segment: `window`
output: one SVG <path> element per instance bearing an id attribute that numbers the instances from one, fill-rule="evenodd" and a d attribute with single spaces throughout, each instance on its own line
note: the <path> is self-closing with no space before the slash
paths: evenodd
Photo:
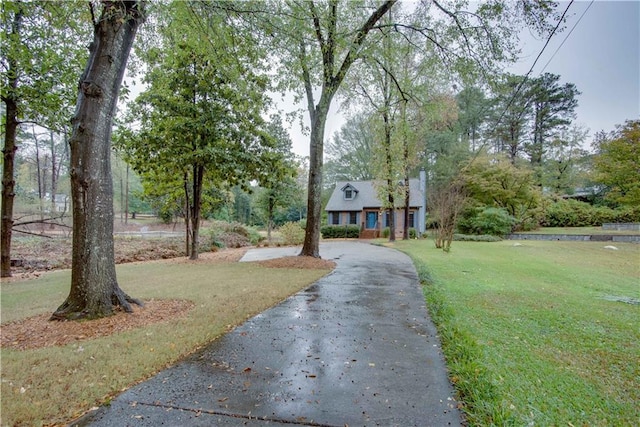
<path id="1" fill-rule="evenodd" d="M 332 224 L 335 225 L 339 225 L 340 223 L 340 213 L 338 212 L 333 212 L 332 215 Z"/>
<path id="2" fill-rule="evenodd" d="M 357 224 L 357 212 L 350 212 L 349 215 L 349 224 Z"/>
<path id="3" fill-rule="evenodd" d="M 416 228 L 415 221 L 415 211 L 411 211 L 409 214 L 409 227 L 414 228 Z"/>
<path id="4" fill-rule="evenodd" d="M 347 188 L 344 193 L 344 198 L 347 200 L 352 200 L 353 198 L 353 191 L 351 188 Z"/>

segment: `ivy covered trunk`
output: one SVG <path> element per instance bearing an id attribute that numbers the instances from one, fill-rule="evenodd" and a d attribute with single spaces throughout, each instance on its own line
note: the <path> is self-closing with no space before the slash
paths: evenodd
<path id="1" fill-rule="evenodd" d="M 138 27 L 143 19 L 143 3 L 136 1 L 104 1 L 102 14 L 94 29 L 94 40 L 90 47 L 90 55 L 88 63 L 79 83 L 79 91 L 75 114 L 72 120 L 73 132 L 70 140 L 71 156 L 71 177 L 73 224 L 72 272 L 70 292 L 66 300 L 50 318 L 56 320 L 103 317 L 112 314 L 115 307 L 120 306 L 126 311 L 131 312 L 130 303 L 142 304 L 124 293 L 119 287 L 116 278 L 113 237 L 113 192 L 110 160 L 112 120 L 129 53 Z"/>

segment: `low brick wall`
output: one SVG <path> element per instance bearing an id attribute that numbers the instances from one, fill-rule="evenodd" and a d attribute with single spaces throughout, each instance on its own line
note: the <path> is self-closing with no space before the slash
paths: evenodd
<path id="1" fill-rule="evenodd" d="M 640 235 L 582 235 L 560 234 L 544 234 L 522 233 L 516 233 L 506 236 L 506 239 L 513 240 L 529 240 L 552 241 L 589 241 L 612 242 L 625 242 L 640 243 Z"/>

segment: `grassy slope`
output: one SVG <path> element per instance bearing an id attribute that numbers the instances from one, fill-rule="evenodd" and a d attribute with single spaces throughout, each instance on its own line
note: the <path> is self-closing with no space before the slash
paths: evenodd
<path id="1" fill-rule="evenodd" d="M 640 416 L 640 363 L 640 306 L 603 299 L 612 296 L 640 299 L 640 245 L 618 243 L 619 251 L 605 250 L 602 243 L 580 242 L 527 242 L 519 246 L 511 241 L 495 243 L 455 242 L 450 255 L 434 249 L 432 241 L 398 242 L 396 247 L 409 253 L 415 260 L 422 278 L 432 283 L 424 287 L 428 303 L 446 344 L 445 351 L 456 387 L 463 395 L 471 423 L 478 425 L 636 425 Z"/>
<path id="2" fill-rule="evenodd" d="M 151 326 L 71 345 L 24 351 L 2 349 L 2 412 L 1 425 L 35 425 L 64 422 L 152 374 L 219 336 L 233 326 L 273 305 L 321 277 L 327 271 L 315 270 L 292 270 L 263 268 L 253 264 L 239 263 L 216 264 L 151 262 L 118 266 L 118 279 L 122 288 L 131 296 L 144 299 L 180 298 L 194 301 L 196 306 L 188 315 Z M 18 319 L 45 312 L 52 312 L 67 297 L 70 280 L 69 270 L 49 273 L 37 280 L 2 284 L 1 291 L 2 322 Z"/>

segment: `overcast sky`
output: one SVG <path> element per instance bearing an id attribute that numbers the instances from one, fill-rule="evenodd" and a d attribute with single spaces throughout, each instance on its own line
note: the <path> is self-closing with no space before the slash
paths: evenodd
<path id="1" fill-rule="evenodd" d="M 574 83 L 582 94 L 578 98 L 579 105 L 576 111 L 577 115 L 576 122 L 590 129 L 590 136 L 600 130 L 610 131 L 615 129 L 615 124 L 623 124 L 627 119 L 640 119 L 640 0 L 617 1 L 598 0 L 594 1 L 574 1 L 569 10 L 569 17 L 564 31 L 554 36 L 533 70 L 531 77 L 539 76 L 543 71 L 560 75 L 562 83 Z M 523 75 L 528 71 L 544 44 L 544 40 L 537 41 L 523 33 L 523 54 L 521 61 L 514 69 Z M 570 3 L 562 2 L 559 7 L 563 10 Z M 566 37 L 567 38 L 554 57 L 553 55 Z M 546 69 L 541 70 L 551 60 Z M 575 29 L 569 33 L 576 23 Z"/>
<path id="2" fill-rule="evenodd" d="M 565 31 L 554 35 L 529 77 L 536 77 L 545 72 L 561 75 L 561 83 L 574 83 L 581 94 L 578 99 L 577 117 L 575 123 L 590 129 L 588 145 L 595 132 L 600 130 L 613 131 L 616 124 L 623 124 L 627 119 L 640 119 L 640 0 L 614 1 L 603 0 L 574 2 L 570 5 Z M 546 40 L 536 40 L 526 31 L 521 35 L 522 51 L 521 61 L 508 71 L 524 75 L 529 71 Z M 296 122 L 292 127 L 293 150 L 300 155 L 309 155 L 309 138 L 300 133 L 299 126 Z M 329 117 L 325 133 L 325 140 L 332 137 L 345 121 L 340 115 L 335 113 L 339 100 L 333 100 L 333 114 Z M 564 10 L 570 2 L 561 2 L 559 9 Z"/>

